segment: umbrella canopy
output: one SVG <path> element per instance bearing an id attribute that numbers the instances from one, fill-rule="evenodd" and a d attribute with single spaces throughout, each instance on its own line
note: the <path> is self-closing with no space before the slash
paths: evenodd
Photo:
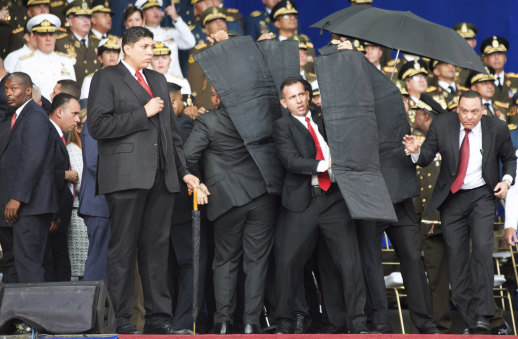
<path id="1" fill-rule="evenodd" d="M 340 24 L 344 21 L 348 19 L 352 16 L 363 10 L 367 9 L 372 7 L 362 5 L 358 5 L 356 6 L 351 6 L 333 13 L 311 25 L 310 27 L 314 28 L 318 28 L 329 31 L 334 34 L 335 26 Z"/>
<path id="2" fill-rule="evenodd" d="M 485 72 L 484 67 L 479 57 L 472 48 L 458 33 L 451 29 L 424 19 L 410 12 L 386 10 L 370 7 L 352 12 L 352 7 L 347 13 L 344 9 L 341 15 L 336 12 L 312 25 L 311 27 L 322 28 L 334 33 L 367 41 L 394 49 L 438 60 L 464 68 Z"/>

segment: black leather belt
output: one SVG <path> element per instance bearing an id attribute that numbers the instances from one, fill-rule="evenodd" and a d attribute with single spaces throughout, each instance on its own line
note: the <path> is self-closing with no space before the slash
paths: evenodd
<path id="1" fill-rule="evenodd" d="M 333 182 L 327 191 L 325 191 L 318 186 L 313 186 L 311 187 L 312 191 L 312 197 L 319 197 L 333 193 L 338 191 L 339 189 L 337 184 Z"/>

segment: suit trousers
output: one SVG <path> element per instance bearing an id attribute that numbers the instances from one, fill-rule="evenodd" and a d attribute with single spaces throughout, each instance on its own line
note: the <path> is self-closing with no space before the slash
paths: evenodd
<path id="1" fill-rule="evenodd" d="M 313 197 L 305 211 L 298 213 L 286 210 L 282 210 L 277 229 L 275 247 L 277 300 L 276 319 L 289 321 L 294 319 L 295 303 L 295 281 L 300 275 L 309 256 L 313 253 L 318 237 L 319 232 L 328 247 L 334 263 L 338 269 L 342 283 L 348 318 L 353 327 L 351 329 L 365 322 L 363 311 L 365 303 L 365 292 L 356 236 L 355 225 L 351 218 L 344 200 L 340 192 L 337 190 L 318 197 Z"/>
<path id="2" fill-rule="evenodd" d="M 169 255 L 169 239 L 175 194 L 167 192 L 162 171 L 157 170 L 154 183 L 151 189 L 134 189 L 115 192 L 106 195 L 110 213 L 111 237 L 108 247 L 107 256 L 108 289 L 113 303 L 118 325 L 128 324 L 133 310 L 135 271 L 135 257 L 138 256 L 138 267 L 142 283 L 144 298 L 144 305 L 146 312 L 146 320 L 172 317 L 171 297 L 167 284 L 167 267 Z"/>
<path id="3" fill-rule="evenodd" d="M 450 194 L 443 204 L 439 208 L 441 218 L 443 234 L 447 245 L 449 261 L 449 266 L 453 300 L 461 314 L 468 328 L 474 327 L 478 318 L 483 317 L 492 317 L 495 313 L 495 304 L 492 291 L 494 281 L 493 254 L 493 228 L 496 212 L 495 198 L 489 186 L 485 185 L 471 190 L 461 190 L 455 194 Z M 472 247 L 470 255 L 470 239 Z"/>
<path id="4" fill-rule="evenodd" d="M 277 197 L 268 194 L 264 194 L 242 206 L 235 207 L 219 217 L 214 221 L 215 237 L 215 253 L 213 265 L 214 279 L 214 289 L 216 308 L 214 322 L 219 323 L 226 321 L 233 323 L 233 316 L 236 306 L 236 290 L 240 260 L 243 256 L 243 268 L 245 276 L 245 302 L 243 320 L 245 324 L 254 324 L 259 325 L 259 319 L 263 304 L 266 274 L 268 267 L 268 259 L 273 245 L 275 224 L 277 216 Z"/>
<path id="5" fill-rule="evenodd" d="M 0 227 L 0 244 L 2 248 L 1 268 L 2 276 L 1 283 L 17 283 L 18 279 L 16 273 L 16 267 L 15 269 L 13 242 L 14 242 L 13 235 L 13 227 Z"/>
<path id="6" fill-rule="evenodd" d="M 109 218 L 103 217 L 85 215 L 83 216 L 86 225 L 89 243 L 88 252 L 83 279 L 86 281 L 94 281 L 103 280 L 107 287 L 108 286 L 107 271 L 106 264 L 107 266 L 107 251 L 110 238 L 110 229 Z"/>
<path id="7" fill-rule="evenodd" d="M 44 214 L 33 216 L 19 216 L 17 221 L 13 226 L 13 232 L 14 240 L 13 244 L 16 272 L 19 283 L 45 282 L 44 258 L 47 247 L 48 232 L 52 218 L 52 214 Z"/>
<path id="8" fill-rule="evenodd" d="M 47 251 L 44 264 L 46 272 L 45 276 L 47 281 L 52 282 L 57 282 L 70 281 L 71 277 L 71 267 L 68 249 L 67 238 L 67 232 L 69 227 L 69 223 L 62 223 L 56 231 L 48 234 Z"/>

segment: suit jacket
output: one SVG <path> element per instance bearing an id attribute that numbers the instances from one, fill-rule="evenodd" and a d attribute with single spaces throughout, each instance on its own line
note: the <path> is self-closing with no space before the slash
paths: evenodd
<path id="1" fill-rule="evenodd" d="M 8 106 L 7 105 L 7 101 L 5 95 L 5 82 L 9 74 L 8 72 L 0 81 L 0 120 L 4 119 L 7 114 L 8 114 L 10 110 Z"/>
<path id="2" fill-rule="evenodd" d="M 98 194 L 103 194 L 130 189 L 150 189 L 153 185 L 160 158 L 163 162 L 164 180 L 168 191 L 174 193 L 180 190 L 180 179 L 187 174 L 181 138 L 175 121 L 165 78 L 162 74 L 148 69 L 142 70 L 155 97 L 160 97 L 164 102 L 164 109 L 152 118 L 147 118 L 144 105 L 152 98 L 123 64 L 120 64 L 103 69 L 95 73 L 92 80 L 88 102 L 89 131 L 98 142 L 99 158 L 97 176 Z"/>
<path id="3" fill-rule="evenodd" d="M 72 208 L 74 197 L 70 189 L 69 184 L 65 179 L 65 171 L 70 170 L 70 160 L 66 146 L 60 136 L 55 127 L 53 125 L 51 132 L 53 140 L 53 151 L 54 177 L 57 196 L 57 205 L 58 209 L 56 214 L 53 219 L 56 220 L 60 220 L 60 224 L 57 232 L 66 232 L 70 223 Z"/>
<path id="4" fill-rule="evenodd" d="M 190 171 L 199 174 L 199 160 L 203 155 L 203 160 L 205 175 L 205 183 L 211 193 L 207 207 L 207 215 L 209 220 L 214 220 L 233 207 L 241 206 L 266 193 L 266 185 L 259 169 L 246 148 L 242 139 L 226 111 L 222 108 L 197 117 L 190 135 L 185 145 L 185 150 L 187 165 Z"/>
<path id="5" fill-rule="evenodd" d="M 79 207 L 78 211 L 79 215 L 84 215 L 102 217 L 110 217 L 108 205 L 104 196 L 95 194 L 97 165 L 98 161 L 98 152 L 97 141 L 92 138 L 88 129 L 88 118 L 83 127 L 81 133 L 82 152 L 83 160 L 83 171 L 79 193 Z"/>
<path id="6" fill-rule="evenodd" d="M 442 158 L 440 171 L 430 203 L 427 209 L 428 214 L 441 205 L 449 195 L 451 186 L 456 177 L 458 168 L 460 145 L 459 147 L 460 124 L 457 114 L 453 113 L 444 113 L 433 119 L 426 138 L 422 146 L 417 164 L 423 167 L 429 164 L 435 157 L 436 153 L 440 152 Z M 499 161 L 503 163 L 502 171 L 504 175 L 509 174 L 514 178 L 516 174 L 516 158 L 509 131 L 505 122 L 483 115 L 481 120 L 482 138 L 482 176 L 488 186 L 492 191 L 500 180 L 499 171 Z"/>
<path id="7" fill-rule="evenodd" d="M 173 219 L 173 224 L 177 224 L 189 222 L 191 221 L 192 213 L 191 215 L 192 205 L 192 198 L 188 195 L 187 185 L 182 185 L 180 192 L 175 198 L 174 204 Z M 185 144 L 192 130 L 193 126 L 193 121 L 191 118 L 184 115 L 176 117 L 176 119 L 182 140 Z"/>
<path id="8" fill-rule="evenodd" d="M 317 167 L 320 161 L 315 159 L 317 151 L 313 138 L 309 130 L 290 114 L 288 114 L 275 121 L 273 137 L 280 158 L 287 172 L 283 181 L 282 196 L 282 205 L 289 210 L 295 212 L 299 213 L 305 210 L 308 206 L 312 197 L 311 186 L 311 180 L 313 175 L 317 175 Z M 327 140 L 322 119 L 320 116 L 312 112 L 312 119 L 318 126 L 319 131 L 323 137 Z"/>
<path id="9" fill-rule="evenodd" d="M 46 114 L 40 106 L 30 100 L 19 115 L 13 129 L 9 132 L 11 115 L 1 125 L 2 133 L 8 133 L 7 139 L 0 150 L 0 208 L 2 215 L 0 219 L 0 225 L 5 225 L 5 219 L 3 215 L 7 203 L 11 198 L 23 202 L 17 214 L 21 216 L 55 213 L 57 209 L 56 202 L 56 190 L 54 182 L 53 150 L 54 140 L 51 133 L 53 128 Z"/>

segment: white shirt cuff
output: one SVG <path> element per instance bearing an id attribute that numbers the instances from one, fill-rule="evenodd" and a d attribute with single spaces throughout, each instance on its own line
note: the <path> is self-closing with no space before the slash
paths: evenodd
<path id="1" fill-rule="evenodd" d="M 502 177 L 502 181 L 506 181 L 506 179 L 509 179 L 509 182 L 512 183 L 513 181 L 513 179 L 511 175 L 507 174 L 506 174 Z"/>
<path id="2" fill-rule="evenodd" d="M 420 149 L 419 149 L 417 154 L 415 154 L 411 153 L 411 158 L 413 162 L 413 163 L 417 163 L 420 153 Z"/>

